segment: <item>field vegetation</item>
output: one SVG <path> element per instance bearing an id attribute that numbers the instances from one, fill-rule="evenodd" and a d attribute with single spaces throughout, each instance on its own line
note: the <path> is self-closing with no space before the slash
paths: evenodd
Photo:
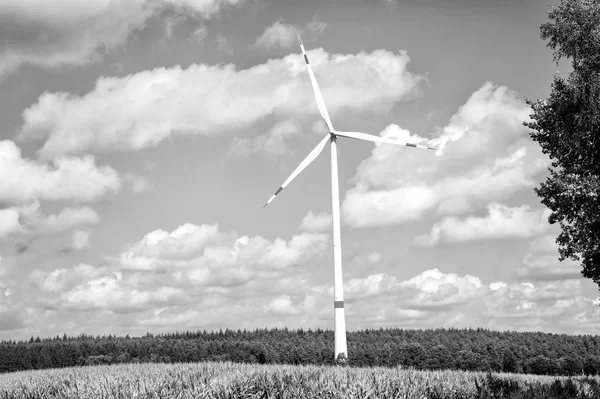
<path id="1" fill-rule="evenodd" d="M 73 398 L 285 398 L 444 398 L 452 399 L 465 398 L 582 398 L 600 398 L 600 386 L 597 377 L 557 377 L 458 371 L 422 371 L 400 368 L 362 368 L 327 366 L 258 365 L 225 362 L 203 362 L 184 364 L 125 364 L 16 372 L 0 375 L 0 399 Z"/>

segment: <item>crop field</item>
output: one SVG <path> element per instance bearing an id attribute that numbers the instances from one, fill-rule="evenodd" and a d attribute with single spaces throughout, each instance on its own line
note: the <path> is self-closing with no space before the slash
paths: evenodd
<path id="1" fill-rule="evenodd" d="M 262 365 L 208 362 L 183 364 L 127 364 L 27 371 L 4 374 L 0 374 L 0 399 L 38 398 L 388 398 L 600 398 L 600 387 L 598 378 L 583 378 L 549 377 L 512 374 L 492 374 L 457 371 L 421 371 L 397 368 L 357 368 L 322 366 Z"/>

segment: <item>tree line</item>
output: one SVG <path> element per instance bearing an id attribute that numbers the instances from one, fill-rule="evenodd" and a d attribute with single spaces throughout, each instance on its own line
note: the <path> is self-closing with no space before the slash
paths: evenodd
<path id="1" fill-rule="evenodd" d="M 305 364 L 334 365 L 334 335 L 332 330 L 269 329 L 180 332 L 156 335 L 148 334 L 141 337 L 93 336 L 84 334 L 72 337 L 66 335 L 43 339 L 31 337 L 28 341 L 0 341 L 0 372 L 116 363 L 228 361 L 265 364 Z M 410 330 L 382 328 L 348 332 L 349 365 L 358 367 L 381 366 L 394 367 L 399 366 L 433 370 L 452 369 L 556 375 L 600 375 L 600 338 L 596 336 L 517 332 L 500 332 L 483 329 L 440 329 Z"/>

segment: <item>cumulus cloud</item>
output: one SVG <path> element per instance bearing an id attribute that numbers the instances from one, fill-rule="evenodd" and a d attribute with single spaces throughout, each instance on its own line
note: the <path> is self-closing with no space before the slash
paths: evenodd
<path id="1" fill-rule="evenodd" d="M 217 225 L 201 225 L 185 224 L 171 231 L 157 230 L 149 233 L 138 242 L 130 245 L 110 267 L 98 267 L 82 264 L 70 269 L 62 268 L 51 271 L 34 270 L 30 278 L 40 293 L 38 300 L 43 307 L 59 310 L 103 309 L 118 312 L 144 312 L 156 306 L 184 306 L 194 297 L 197 304 L 214 303 L 216 299 L 231 301 L 252 299 L 264 313 L 292 314 L 306 308 L 301 295 L 299 302 L 291 299 L 290 294 L 307 288 L 310 283 L 297 275 L 289 275 L 290 271 L 297 270 L 322 254 L 327 246 L 328 235 L 303 233 L 286 240 L 278 238 L 271 240 L 260 237 L 238 236 L 235 232 L 221 233 Z"/>
<path id="2" fill-rule="evenodd" d="M 32 273 L 31 278 L 43 295 L 38 298 L 38 302 L 43 306 L 50 309 L 75 310 L 105 309 L 120 313 L 140 311 L 150 306 L 163 305 L 175 300 L 181 300 L 184 296 L 183 290 L 172 287 L 162 287 L 139 289 L 130 281 L 125 280 L 122 273 L 109 270 L 105 267 L 95 267 L 84 263 L 69 269 L 56 269 L 48 273 L 37 269 Z"/>
<path id="3" fill-rule="evenodd" d="M 473 300 L 481 295 L 483 285 L 479 278 L 469 275 L 462 276 L 452 273 L 442 273 L 438 268 L 424 271 L 424 272 L 406 281 L 398 281 L 394 276 L 390 276 L 384 273 L 371 275 L 365 278 L 352 279 L 348 282 L 345 294 L 349 303 L 354 300 L 368 297 L 395 296 L 399 307 L 416 310 L 430 310 L 447 308 Z"/>
<path id="4" fill-rule="evenodd" d="M 227 235 L 220 233 L 218 225 L 196 225 L 188 223 L 178 227 L 171 232 L 163 230 L 156 230 L 151 232 L 146 235 L 138 242 L 132 245 L 125 251 L 121 254 L 121 260 L 125 265 L 134 266 L 144 264 L 143 268 L 150 268 L 149 262 L 161 260 L 161 261 L 184 260 L 199 256 L 208 244 L 213 243 L 218 243 L 227 239 Z"/>
<path id="5" fill-rule="evenodd" d="M 91 246 L 90 242 L 91 230 L 78 230 L 73 233 L 72 237 L 72 241 L 71 248 L 76 251 L 80 251 L 87 248 Z"/>
<path id="6" fill-rule="evenodd" d="M 210 18 L 219 12 L 224 8 L 228 6 L 234 6 L 243 4 L 245 0 L 205 0 L 201 1 L 193 0 L 163 0 L 163 2 L 183 11 L 184 12 L 191 12 L 199 15 L 206 19 Z"/>
<path id="7" fill-rule="evenodd" d="M 29 235 L 52 234 L 60 233 L 82 225 L 96 224 L 99 218 L 96 212 L 92 209 L 88 207 L 83 207 L 73 208 L 67 207 L 62 209 L 59 213 L 46 216 L 41 213 L 39 201 L 35 201 L 29 204 L 17 207 L 11 207 L 6 209 L 0 210 L 0 237 Z"/>
<path id="8" fill-rule="evenodd" d="M 559 262 L 558 246 L 555 241 L 558 233 L 554 235 L 549 234 L 539 237 L 531 241 L 529 245 L 529 250 L 523 259 L 523 266 L 517 270 L 517 275 L 522 279 L 526 279 L 532 281 L 557 281 L 575 279 L 581 279 L 581 267 L 579 263 L 568 259 L 562 262 Z"/>
<path id="9" fill-rule="evenodd" d="M 297 37 L 305 32 L 310 34 L 313 39 L 322 33 L 327 26 L 327 24 L 321 21 L 318 21 L 315 16 L 312 21 L 306 24 L 304 28 L 297 25 L 285 23 L 282 19 L 276 21 L 268 27 L 265 30 L 255 41 L 255 45 L 259 47 L 270 48 L 278 47 L 285 48 L 290 48 L 297 43 Z"/>
<path id="10" fill-rule="evenodd" d="M 503 325 L 512 324 L 517 318 L 522 323 L 519 329 L 532 329 L 547 330 L 553 322 L 565 326 L 570 322 L 577 325 L 576 318 L 581 313 L 591 315 L 596 310 L 592 306 L 593 299 L 576 294 L 581 290 L 581 281 L 570 280 L 557 283 L 546 282 L 534 284 L 530 282 L 496 285 L 485 302 L 485 312 L 494 318 L 491 323 L 497 325 Z"/>
<path id="11" fill-rule="evenodd" d="M 545 170 L 550 161 L 541 152 L 538 146 L 529 139 L 526 128 L 522 126 L 522 121 L 528 119 L 529 107 L 506 87 L 499 87 L 488 82 L 470 96 L 436 138 L 431 139 L 428 143 L 440 147 L 439 156 L 424 151 L 392 145 L 376 145 L 369 158 L 360 164 L 355 179 L 356 185 L 347 192 L 343 204 L 344 219 L 353 227 L 364 227 L 397 224 L 419 219 L 431 214 L 448 215 L 459 215 L 480 210 L 491 203 L 505 200 L 520 190 L 534 186 L 538 180 L 537 176 Z M 389 125 L 380 135 L 410 142 L 424 142 L 426 138 L 415 135 L 395 125 Z"/>
<path id="12" fill-rule="evenodd" d="M 107 309 L 116 312 L 134 312 L 152 306 L 158 306 L 180 301 L 185 297 L 185 293 L 180 289 L 172 287 L 158 287 L 154 289 L 142 291 L 121 285 L 122 276 L 118 273 L 114 273 L 94 280 L 88 281 L 61 295 L 61 298 L 68 309 Z"/>
<path id="13" fill-rule="evenodd" d="M 294 305 L 289 295 L 282 295 L 270 301 L 265 307 L 267 312 L 276 315 L 295 315 L 300 312 L 298 308 Z"/>
<path id="14" fill-rule="evenodd" d="M 80 97 L 62 92 L 42 94 L 36 103 L 24 111 L 20 137 L 24 139 L 48 138 L 38 154 L 44 158 L 66 153 L 76 153 L 91 150 L 137 149 L 154 146 L 175 134 L 216 136 L 246 126 L 268 116 L 305 117 L 307 113 L 318 114 L 303 60 L 299 54 L 292 54 L 280 59 L 272 59 L 265 63 L 245 70 L 237 70 L 233 64 L 217 65 L 194 64 L 185 69 L 178 66 L 144 71 L 119 78 L 101 77 L 93 90 Z M 409 58 L 405 52 L 394 53 L 384 50 L 352 55 L 328 54 L 320 48 L 308 52 L 331 115 L 344 111 L 360 112 L 365 110 L 386 111 L 396 102 L 416 93 L 422 78 L 407 71 Z M 108 113 L 114 117 L 105 118 Z"/>
<path id="15" fill-rule="evenodd" d="M 33 228 L 44 233 L 57 233 L 68 230 L 80 225 L 96 224 L 98 222 L 99 218 L 96 212 L 92 209 L 88 207 L 81 207 L 79 208 L 64 208 L 57 214 L 53 214 L 46 217 L 41 217 L 37 220 L 33 220 Z"/>
<path id="16" fill-rule="evenodd" d="M 519 207 L 510 207 L 497 203 L 492 203 L 487 206 L 487 215 L 482 217 L 472 216 L 464 218 L 448 217 L 439 222 L 435 223 L 427 235 L 415 237 L 415 243 L 425 246 L 433 246 L 442 241 L 459 242 L 475 240 L 505 238 L 516 237 L 525 238 L 538 235 L 549 228 L 548 217 L 551 212 L 547 209 L 533 209 L 526 204 Z"/>
<path id="17" fill-rule="evenodd" d="M 95 267 L 91 265 L 83 263 L 68 269 L 64 268 L 55 269 L 50 272 L 46 272 L 40 269 L 34 270 L 31 275 L 31 279 L 39 290 L 43 293 L 59 293 L 70 290 L 87 281 L 96 279 L 108 273 L 108 268 L 104 267 Z"/>
<path id="18" fill-rule="evenodd" d="M 295 119 L 289 119 L 278 123 L 273 126 L 268 133 L 254 138 L 247 139 L 235 137 L 229 149 L 231 154 L 242 157 L 247 157 L 255 153 L 265 152 L 272 155 L 280 156 L 289 152 L 289 148 L 286 144 L 289 138 L 300 135 L 300 125 Z"/>
<path id="19" fill-rule="evenodd" d="M 581 331 L 591 332 L 598 327 L 594 319 L 599 313 L 593 299 L 581 294 L 583 281 L 540 282 L 534 283 L 528 281 L 508 283 L 501 281 L 495 281 L 485 284 L 476 276 L 442 272 L 438 269 L 429 269 L 416 276 L 404 281 L 384 273 L 380 273 L 350 280 L 345 287 L 345 299 L 350 320 L 359 318 L 379 326 L 393 326 L 401 323 L 417 328 L 448 326 L 457 327 L 482 327 L 504 330 L 568 332 Z"/>
<path id="20" fill-rule="evenodd" d="M 245 255 L 240 254 L 253 242 L 251 238 L 233 234 L 224 242 L 206 244 L 201 252 L 190 251 L 186 264 L 170 258 L 164 246 L 171 239 L 163 234 L 161 238 L 145 241 L 147 246 L 163 247 L 161 251 L 149 251 L 156 257 L 164 256 L 171 264 L 169 271 L 159 268 L 135 270 L 116 264 L 110 267 L 95 267 L 83 264 L 67 269 L 57 269 L 49 272 L 36 270 L 32 275 L 37 301 L 43 308 L 54 309 L 53 320 L 72 320 L 83 315 L 93 314 L 98 323 L 109 321 L 128 330 L 139 329 L 142 334 L 150 328 L 171 332 L 173 328 L 255 328 L 259 319 L 261 326 L 313 327 L 326 325 L 333 319 L 333 291 L 330 272 L 320 275 L 321 266 L 310 267 L 320 259 L 314 255 L 303 259 L 304 268 L 288 268 L 277 274 L 267 274 L 261 260 L 272 258 L 274 245 L 260 246 Z M 448 272 L 435 268 L 404 278 L 385 273 L 378 273 L 350 279 L 344 284 L 348 326 L 353 329 L 403 325 L 413 328 L 452 327 L 481 327 L 528 331 L 542 330 L 551 332 L 590 333 L 596 330 L 598 311 L 595 300 L 584 295 L 584 283 L 578 279 L 558 282 L 518 280 L 511 282 L 488 280 L 469 274 Z M 178 236 L 189 245 L 189 236 L 171 231 L 167 236 Z M 287 247 L 302 247 L 291 239 L 286 242 Z M 246 279 L 237 280 L 241 272 Z M 217 252 L 224 258 L 214 257 Z M 225 256 L 232 263 L 224 262 Z"/>
<path id="21" fill-rule="evenodd" d="M 22 157 L 20 149 L 10 140 L 0 141 L 0 195 L 0 201 L 9 204 L 24 204 L 38 199 L 43 200 L 68 200 L 82 202 L 88 202 L 96 200 L 104 196 L 115 193 L 120 190 L 121 184 L 120 178 L 117 172 L 108 166 L 97 166 L 92 156 L 74 157 L 69 156 L 56 158 L 52 163 L 43 163 Z"/>
<path id="22" fill-rule="evenodd" d="M 203 225 L 185 224 L 169 232 L 162 230 L 157 230 L 148 234 L 140 241 L 132 245 L 120 255 L 120 262 L 124 267 L 134 270 L 158 270 L 187 269 L 188 277 L 198 282 L 209 284 L 218 284 L 218 282 L 240 283 L 245 282 L 253 270 L 271 271 L 284 270 L 302 263 L 323 251 L 328 241 L 328 235 L 313 233 L 304 233 L 294 236 L 288 241 L 278 238 L 271 240 L 260 237 L 238 236 L 234 233 L 221 233 L 217 225 Z"/>
<path id="23" fill-rule="evenodd" d="M 486 299 L 482 313 L 489 320 L 488 324 L 490 328 L 501 329 L 510 329 L 530 331 L 558 331 L 570 333 L 577 331 L 591 333 L 597 326 L 598 309 L 594 304 L 594 299 L 581 294 L 584 283 L 580 280 L 568 280 L 559 282 L 543 282 L 535 283 L 527 282 L 497 285 Z"/>
<path id="24" fill-rule="evenodd" d="M 3 39 L 0 49 L 0 75 L 12 71 L 22 64 L 27 63 L 47 67 L 56 67 L 66 65 L 82 65 L 97 60 L 105 53 L 124 43 L 134 31 L 143 29 L 145 22 L 151 17 L 159 14 L 167 6 L 179 13 L 192 14 L 200 18 L 209 19 L 225 6 L 239 4 L 242 0 L 208 0 L 204 1 L 182 0 L 91 0 L 87 1 L 61 0 L 54 1 L 50 4 L 42 0 L 5 0 L 0 5 L 0 35 Z"/>
<path id="25" fill-rule="evenodd" d="M 19 208 L 9 208 L 7 209 L 0 209 L 0 237 L 4 237 L 10 234 L 16 233 L 20 231 L 21 227 L 19 219 Z"/>
<path id="26" fill-rule="evenodd" d="M 323 212 L 316 214 L 310 211 L 302 220 L 299 229 L 305 231 L 316 232 L 320 232 L 330 230 L 332 227 L 332 215 L 327 212 Z"/>

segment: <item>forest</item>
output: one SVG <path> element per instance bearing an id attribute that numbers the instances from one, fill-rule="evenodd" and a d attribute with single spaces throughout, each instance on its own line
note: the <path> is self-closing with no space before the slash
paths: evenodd
<path id="1" fill-rule="evenodd" d="M 152 362 L 171 363 L 213 361 L 230 361 L 242 363 L 277 364 L 334 365 L 334 336 L 331 330 L 271 329 L 180 332 L 156 335 L 148 334 L 141 337 L 93 336 L 84 334 L 72 337 L 66 335 L 47 338 L 32 337 L 27 341 L 0 341 L 0 372 L 106 364 Z M 425 370 L 458 370 L 508 372 L 547 375 L 600 375 L 600 340 L 599 336 L 554 334 L 535 332 L 501 332 L 484 329 L 439 329 L 411 330 L 382 328 L 349 332 L 347 336 L 349 356 L 347 364 L 352 367 L 395 366 Z"/>

